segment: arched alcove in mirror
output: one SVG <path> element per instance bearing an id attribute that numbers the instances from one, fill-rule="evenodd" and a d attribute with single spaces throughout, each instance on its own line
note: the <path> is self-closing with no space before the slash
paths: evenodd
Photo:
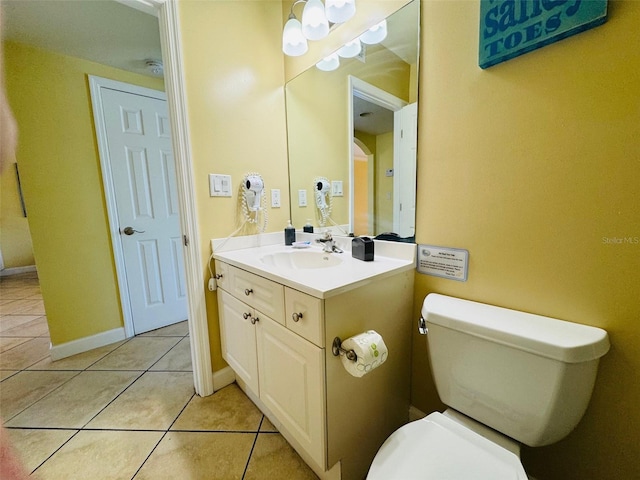
<path id="1" fill-rule="evenodd" d="M 286 97 L 291 217 L 294 225 L 299 228 L 310 219 L 317 231 L 329 226 L 337 233 L 374 236 L 391 232 L 397 235 L 389 237 L 412 241 L 414 237 L 415 213 L 415 151 L 417 128 L 418 69 L 420 1 L 413 0 L 387 18 L 387 36 L 378 44 L 363 44 L 359 54 L 351 58 L 339 57 L 339 67 L 331 72 L 313 66 L 286 84 Z M 330 182 L 331 215 L 324 217 L 317 207 L 313 179 L 325 176 Z M 366 189 L 362 181 L 361 158 L 354 155 L 354 142 L 367 151 Z"/>

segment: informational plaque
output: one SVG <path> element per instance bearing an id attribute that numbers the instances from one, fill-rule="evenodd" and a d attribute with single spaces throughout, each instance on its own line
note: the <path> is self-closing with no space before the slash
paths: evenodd
<path id="1" fill-rule="evenodd" d="M 463 282 L 467 280 L 468 272 L 468 260 L 469 254 L 467 250 L 462 249 L 450 248 L 422 244 L 418 246 L 418 261 L 417 270 L 421 273 Z"/>

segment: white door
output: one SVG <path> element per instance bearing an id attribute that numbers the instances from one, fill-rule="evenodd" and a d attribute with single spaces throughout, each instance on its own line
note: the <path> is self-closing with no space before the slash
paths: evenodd
<path id="1" fill-rule="evenodd" d="M 416 186 L 417 132 L 417 102 L 406 106 L 394 113 L 394 136 L 398 140 L 394 155 L 394 211 L 393 215 L 394 223 L 393 231 L 398 233 L 400 237 L 410 237 L 415 235 Z"/>
<path id="2" fill-rule="evenodd" d="M 163 94 L 148 96 L 107 88 L 100 88 L 103 121 L 116 209 L 125 274 L 134 333 L 139 334 L 187 319 L 187 301 L 178 206 L 176 173 L 172 149 L 167 105 Z"/>

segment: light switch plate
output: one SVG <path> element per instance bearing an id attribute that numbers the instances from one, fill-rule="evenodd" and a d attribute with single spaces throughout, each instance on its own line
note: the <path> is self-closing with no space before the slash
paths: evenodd
<path id="1" fill-rule="evenodd" d="M 332 182 L 331 180 L 332 192 L 332 196 L 343 196 L 343 182 L 340 180 L 333 180 Z"/>
<path id="2" fill-rule="evenodd" d="M 209 188 L 211 197 L 231 197 L 232 195 L 231 186 L 232 188 L 231 175 L 209 174 Z"/>
<path id="3" fill-rule="evenodd" d="M 298 190 L 298 206 L 301 207 L 306 207 L 307 205 L 307 190 L 305 189 L 302 189 Z"/>
<path id="4" fill-rule="evenodd" d="M 280 189 L 271 189 L 271 207 L 274 208 L 280 208 L 281 204 Z"/>

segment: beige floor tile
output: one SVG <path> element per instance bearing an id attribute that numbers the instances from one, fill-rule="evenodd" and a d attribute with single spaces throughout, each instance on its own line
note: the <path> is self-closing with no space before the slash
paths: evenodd
<path id="1" fill-rule="evenodd" d="M 260 432 L 278 432 L 278 430 L 266 416 L 265 415 L 262 423 L 260 427 Z"/>
<path id="2" fill-rule="evenodd" d="M 0 290 L 0 299 L 4 300 L 5 299 L 28 299 L 37 296 L 41 299 L 41 294 L 39 286 L 33 286 L 17 285 L 15 286 L 3 286 Z"/>
<path id="3" fill-rule="evenodd" d="M 0 370 L 0 381 L 2 381 L 20 372 L 16 370 Z"/>
<path id="4" fill-rule="evenodd" d="M 8 429 L 6 430 L 12 445 L 21 459 L 24 466 L 27 471 L 31 472 L 39 466 L 50 456 L 77 432 L 77 430 L 53 430 L 31 429 Z"/>
<path id="5" fill-rule="evenodd" d="M 6 331 L 14 328 L 18 326 L 40 318 L 40 316 L 34 315 L 0 315 L 0 334 Z"/>
<path id="6" fill-rule="evenodd" d="M 29 337 L 0 337 L 0 353 L 4 352 L 13 348 L 32 339 Z"/>
<path id="7" fill-rule="evenodd" d="M 185 336 L 189 333 L 187 321 L 183 321 L 178 323 L 142 334 L 141 336 Z"/>
<path id="8" fill-rule="evenodd" d="M 256 432 L 259 426 L 262 414 L 258 409 L 236 384 L 232 384 L 207 397 L 194 396 L 170 430 L 215 431 L 243 431 Z"/>
<path id="9" fill-rule="evenodd" d="M 14 427 L 73 428 L 81 428 L 130 384 L 134 381 L 139 374 L 138 372 L 94 372 L 86 371 L 80 373 L 62 386 L 9 421 L 6 425 Z M 54 372 L 45 372 L 49 374 Z"/>
<path id="10" fill-rule="evenodd" d="M 10 329 L 6 330 L 0 334 L 4 337 L 40 337 L 49 335 L 48 325 L 47 323 L 46 316 L 42 316 L 30 321 Z"/>
<path id="11" fill-rule="evenodd" d="M 42 300 L 34 300 L 20 299 L 1 305 L 0 306 L 0 314 L 5 315 L 14 315 L 18 314 L 31 315 L 44 315 L 44 308 Z"/>
<path id="12" fill-rule="evenodd" d="M 147 372 L 134 383 L 95 418 L 85 428 L 110 429 L 155 430 L 167 430 L 187 403 L 194 393 L 193 378 L 192 374 L 187 372 Z"/>
<path id="13" fill-rule="evenodd" d="M 97 480 L 130 479 L 141 465 L 163 435 L 162 432 L 99 431 L 98 431 L 81 431 L 67 443 L 38 469 L 34 474 L 41 480 L 80 479 L 86 479 Z"/>
<path id="14" fill-rule="evenodd" d="M 213 480 L 217 479 L 224 480 L 241 479 L 255 438 L 255 434 L 241 433 L 181 432 L 169 432 L 163 439 L 135 477 L 135 480 L 141 480 L 178 479 L 183 480 L 202 479 Z"/>
<path id="15" fill-rule="evenodd" d="M 269 480 L 276 479 L 315 480 L 318 478 L 295 451 L 280 434 L 272 433 L 262 433 L 258 435 L 244 479 L 247 480 Z"/>
<path id="16" fill-rule="evenodd" d="M 170 351 L 151 367 L 150 370 L 155 371 L 192 371 L 192 367 L 190 343 L 190 339 L 187 337 L 181 339 L 177 345 L 173 347 Z"/>
<path id="17" fill-rule="evenodd" d="M 57 388 L 77 375 L 77 372 L 33 372 L 23 371 L 2 382 L 0 386 L 0 414 L 5 421 L 7 421 Z"/>
<path id="18" fill-rule="evenodd" d="M 89 370 L 146 370 L 158 360 L 176 344 L 180 341 L 180 338 L 174 337 L 135 337 L 91 366 Z"/>
<path id="19" fill-rule="evenodd" d="M 34 364 L 27 369 L 30 370 L 84 370 L 114 350 L 126 341 L 121 341 L 102 347 L 58 360 L 53 361 L 49 356 L 41 361 Z"/>
<path id="20" fill-rule="evenodd" d="M 46 337 L 37 337 L 21 344 L 5 352 L 0 353 L 0 369 L 24 369 L 49 356 L 50 340 Z"/>

